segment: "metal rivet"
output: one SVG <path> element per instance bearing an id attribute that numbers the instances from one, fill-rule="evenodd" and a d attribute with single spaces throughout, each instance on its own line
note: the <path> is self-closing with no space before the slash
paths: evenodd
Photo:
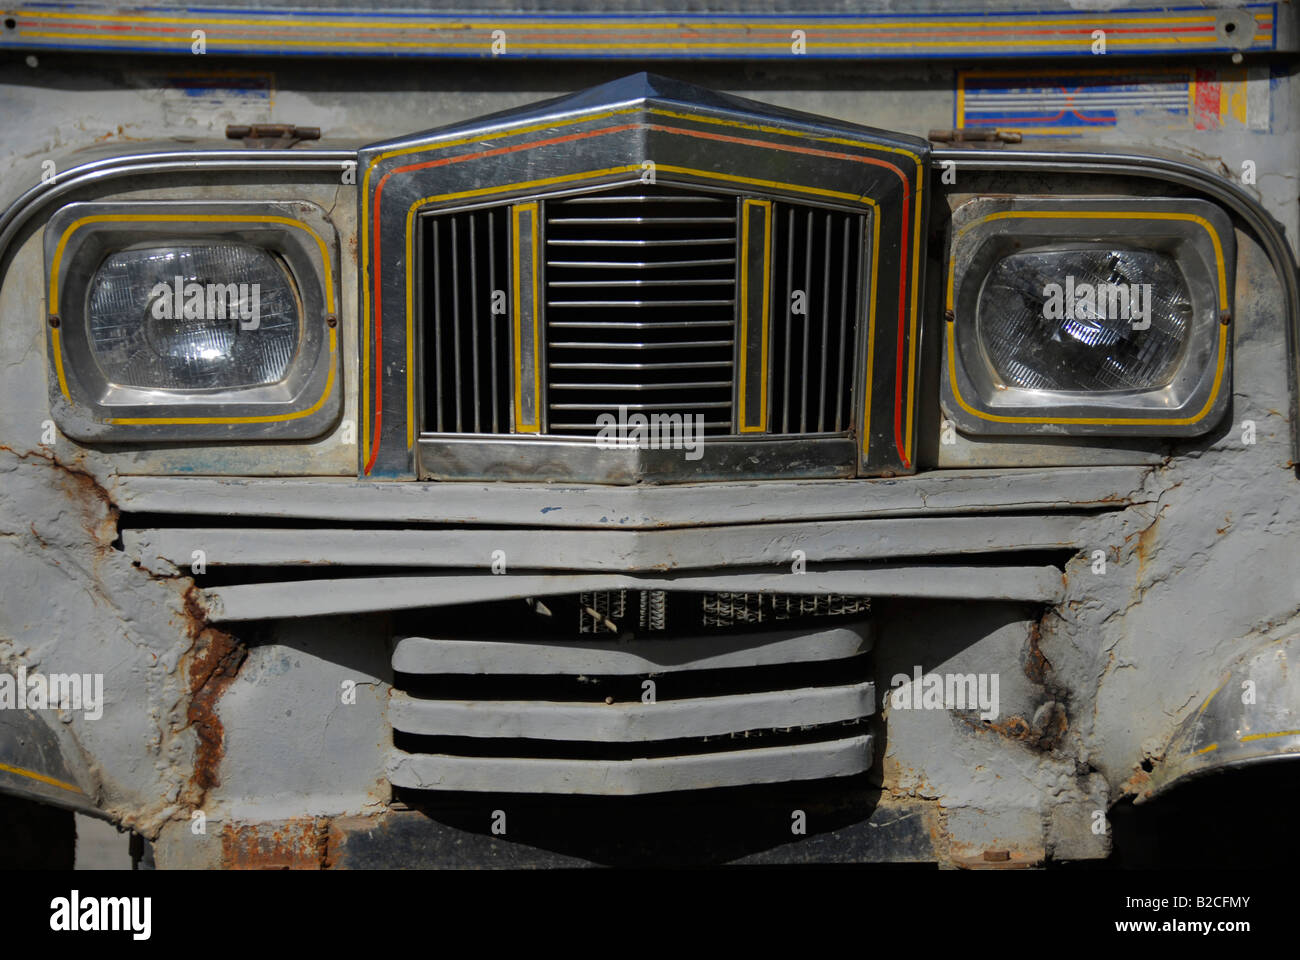
<path id="1" fill-rule="evenodd" d="M 955 316 L 954 311 L 950 310 L 946 310 L 944 314 L 945 321 L 950 322 L 950 323 L 955 321 Z"/>
<path id="2" fill-rule="evenodd" d="M 332 328 L 337 327 L 337 318 L 334 314 L 329 314 L 326 318 L 327 325 Z"/>
<path id="3" fill-rule="evenodd" d="M 1231 320 L 1231 314 L 1227 311 L 1222 311 L 1220 318 L 1220 322 L 1222 325 L 1226 325 L 1230 324 Z"/>
<path id="4" fill-rule="evenodd" d="M 51 328 L 58 328 L 60 325 L 60 319 L 58 315 L 54 314 L 50 314 L 48 317 L 48 322 Z"/>

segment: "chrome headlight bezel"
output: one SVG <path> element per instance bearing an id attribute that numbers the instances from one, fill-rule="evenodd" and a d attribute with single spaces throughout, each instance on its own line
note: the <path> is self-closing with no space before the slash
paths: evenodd
<path id="1" fill-rule="evenodd" d="M 1235 238 L 1230 220 L 1216 204 L 1194 199 L 997 198 L 977 197 L 957 206 L 952 215 L 952 240 L 948 265 L 941 402 L 943 411 L 963 432 L 980 435 L 1086 435 L 1187 436 L 1205 433 L 1219 421 L 1231 398 L 1232 294 L 1235 277 Z M 1064 245 L 1110 245 L 1115 249 L 1155 250 L 1172 255 L 1180 267 L 1194 306 L 1188 339 L 1171 379 L 1165 386 L 1142 390 L 1074 391 L 1025 388 L 1004 384 L 992 370 L 981 341 L 978 311 L 983 287 L 994 266 L 1007 255 Z"/>
<path id="2" fill-rule="evenodd" d="M 286 440 L 319 437 L 337 421 L 342 403 L 338 317 L 338 246 L 335 232 L 322 208 L 308 202 L 154 202 L 70 203 L 52 215 L 44 234 L 51 410 L 61 431 L 75 440 L 121 441 Z M 197 243 L 238 243 L 266 249 L 288 270 L 301 306 L 301 321 L 295 353 L 282 380 L 243 387 L 178 389 L 128 386 L 111 382 L 93 356 L 88 318 L 90 292 L 98 271 L 110 255 L 133 248 L 190 245 Z"/>

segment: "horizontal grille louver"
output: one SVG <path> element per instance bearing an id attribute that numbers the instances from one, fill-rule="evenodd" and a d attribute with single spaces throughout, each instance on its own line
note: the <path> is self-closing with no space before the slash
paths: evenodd
<path id="1" fill-rule="evenodd" d="M 736 287 L 737 199 L 651 187 L 622 189 L 545 202 L 545 296 L 547 351 L 547 408 L 549 433 L 595 435 L 598 415 L 625 408 L 629 413 L 699 415 L 709 435 L 731 433 Z"/>

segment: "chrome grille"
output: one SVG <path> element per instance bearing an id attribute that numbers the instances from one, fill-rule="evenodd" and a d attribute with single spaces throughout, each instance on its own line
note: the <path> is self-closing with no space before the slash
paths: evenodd
<path id="1" fill-rule="evenodd" d="M 649 187 L 641 190 L 622 188 L 545 203 L 545 288 L 549 433 L 583 435 L 597 433 L 597 416 L 624 408 L 630 413 L 700 415 L 708 435 L 731 433 L 736 289 L 737 198 Z"/>
<path id="2" fill-rule="evenodd" d="M 541 202 L 542 434 L 595 437 L 602 413 L 699 417 L 708 436 L 736 436 L 738 296 L 741 196 L 662 186 L 621 186 Z M 864 305 L 864 217 L 832 209 L 776 202 L 771 205 L 770 302 L 767 433 L 780 435 L 843 434 L 852 431 L 858 324 Z M 417 249 L 423 369 L 423 434 L 509 434 L 514 431 L 511 296 L 510 207 L 500 206 L 422 218 Z"/>

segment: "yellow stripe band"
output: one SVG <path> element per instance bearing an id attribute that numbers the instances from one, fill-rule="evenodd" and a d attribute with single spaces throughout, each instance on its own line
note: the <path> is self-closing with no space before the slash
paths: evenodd
<path id="1" fill-rule="evenodd" d="M 515 404 L 515 430 L 520 433 L 541 433 L 541 397 L 540 342 L 538 298 L 538 225 L 539 203 L 515 204 L 512 208 L 512 273 L 514 290 L 513 317 L 515 356 L 514 370 Z M 528 323 L 529 351 L 532 361 L 531 382 L 529 391 L 532 402 L 532 419 L 525 419 L 522 403 L 525 378 L 523 345 L 524 347 L 524 323 Z M 530 296 L 527 306 L 529 317 L 523 317 L 524 304 L 523 266 L 521 254 L 522 222 L 526 218 L 529 242 L 528 279 Z"/>
<path id="2" fill-rule="evenodd" d="M 1282 737 L 1300 736 L 1300 730 L 1287 730 L 1275 732 L 1245 735 L 1240 738 L 1240 742 L 1249 742 L 1267 739 Z"/>
<path id="3" fill-rule="evenodd" d="M 743 204 L 742 215 L 740 293 L 740 333 L 739 350 L 738 425 L 740 433 L 763 433 L 767 431 L 768 415 L 768 361 L 769 350 L 772 201 L 746 199 Z M 748 405 L 749 345 L 749 332 L 751 326 L 748 265 L 750 250 L 750 215 L 755 210 L 761 211 L 763 222 L 763 243 L 760 313 L 757 319 L 760 333 L 759 364 L 753 372 L 759 379 L 759 404 L 757 423 L 752 426 Z"/>
<path id="4" fill-rule="evenodd" d="M 37 781 L 71 792 L 84 795 L 83 791 L 78 786 L 35 772 L 0 762 L 0 771 L 5 772 Z"/>
<path id="5" fill-rule="evenodd" d="M 870 294 L 868 298 L 868 313 L 866 375 L 864 392 L 862 439 L 862 455 L 865 460 L 869 452 L 874 358 L 874 345 L 877 266 L 879 254 L 880 232 L 879 219 L 873 210 L 871 217 L 872 233 Z"/>

